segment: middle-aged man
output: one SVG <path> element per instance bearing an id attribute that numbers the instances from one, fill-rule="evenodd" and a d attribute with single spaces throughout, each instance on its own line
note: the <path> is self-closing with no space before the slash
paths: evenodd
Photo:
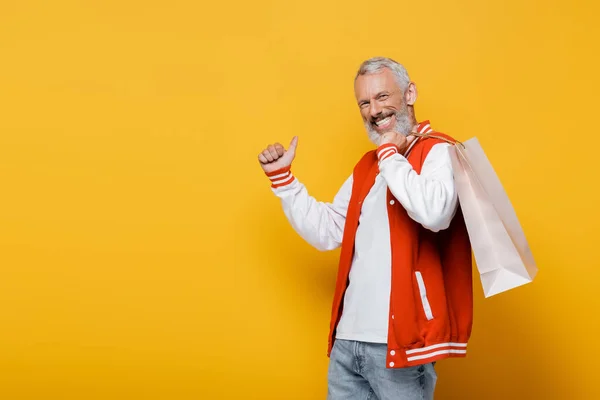
<path id="1" fill-rule="evenodd" d="M 377 146 L 362 157 L 331 203 L 319 202 L 309 195 L 304 185 L 290 171 L 297 150 L 298 138 L 294 137 L 287 150 L 279 143 L 270 145 L 258 155 L 260 164 L 271 181 L 273 193 L 281 199 L 284 212 L 296 232 L 309 243 L 323 251 L 341 247 L 337 282 L 333 301 L 329 341 L 328 400 L 373 399 L 432 399 L 437 378 L 434 368 L 435 361 L 449 357 L 465 357 L 472 324 L 472 302 L 471 249 L 457 198 L 448 148 L 453 139 L 432 129 L 428 120 L 417 124 L 414 107 L 418 92 L 404 67 L 391 59 L 377 57 L 361 63 L 354 84 L 355 95 L 369 138 Z"/>

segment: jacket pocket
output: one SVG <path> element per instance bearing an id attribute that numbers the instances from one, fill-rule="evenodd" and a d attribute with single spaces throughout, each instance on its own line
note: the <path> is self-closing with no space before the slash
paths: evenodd
<path id="1" fill-rule="evenodd" d="M 434 318 L 429 301 L 427 295 L 425 284 L 422 275 L 420 271 L 415 271 L 415 273 L 419 290 L 421 301 L 425 315 L 428 321 Z"/>

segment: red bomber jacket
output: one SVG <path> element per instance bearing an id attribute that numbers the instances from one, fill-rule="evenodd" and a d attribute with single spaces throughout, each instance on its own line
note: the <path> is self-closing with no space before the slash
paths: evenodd
<path id="1" fill-rule="evenodd" d="M 407 367 L 431 362 L 449 357 L 464 357 L 471 331 L 473 314 L 472 289 L 472 262 L 470 242 L 462 214 L 459 207 L 448 229 L 435 233 L 426 229 L 410 218 L 405 210 L 387 189 L 387 202 L 392 256 L 390 310 L 389 315 L 387 368 Z M 355 235 L 357 230 L 362 203 L 374 183 L 378 170 L 377 150 L 365 154 L 354 168 L 352 193 L 346 219 L 331 317 L 328 356 L 331 352 L 335 338 L 336 327 L 341 318 L 344 294 L 347 287 L 353 255 Z M 418 174 L 428 153 L 434 145 L 444 141 L 434 138 L 420 138 L 413 147 L 407 159 Z M 437 132 L 429 132 L 453 142 L 453 138 Z"/>

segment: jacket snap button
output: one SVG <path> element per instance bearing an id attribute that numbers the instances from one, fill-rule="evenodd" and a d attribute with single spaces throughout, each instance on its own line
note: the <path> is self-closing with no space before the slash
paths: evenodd
<path id="1" fill-rule="evenodd" d="M 390 353 L 391 356 L 394 356 L 395 355 L 395 351 L 393 350 L 391 350 Z"/>
<path id="2" fill-rule="evenodd" d="M 394 362 L 390 362 L 389 365 L 391 367 L 393 367 L 395 365 Z"/>
<path id="3" fill-rule="evenodd" d="M 390 202 L 390 205 L 394 205 L 395 203 L 395 201 L 394 200 L 390 200 L 389 204 Z"/>

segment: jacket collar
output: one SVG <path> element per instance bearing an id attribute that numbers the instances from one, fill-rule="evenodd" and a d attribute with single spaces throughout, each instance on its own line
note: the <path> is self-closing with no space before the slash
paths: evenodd
<path id="1" fill-rule="evenodd" d="M 425 121 L 419 123 L 416 128 L 417 133 L 422 134 L 430 133 L 434 131 L 433 130 L 430 125 L 430 121 L 429 120 L 425 120 Z"/>

